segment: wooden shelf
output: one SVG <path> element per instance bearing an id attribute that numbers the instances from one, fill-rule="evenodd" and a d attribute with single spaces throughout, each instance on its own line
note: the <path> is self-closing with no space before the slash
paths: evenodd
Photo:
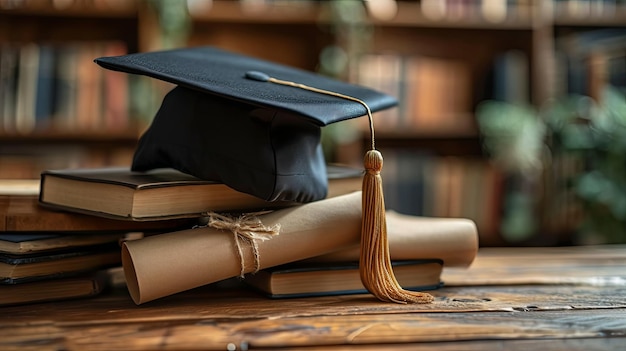
<path id="1" fill-rule="evenodd" d="M 323 16 L 323 8 L 320 4 L 314 3 L 299 6 L 295 8 L 292 6 L 270 5 L 245 8 L 239 1 L 214 1 L 212 5 L 205 11 L 191 13 L 192 19 L 198 23 L 207 22 L 214 23 L 218 22 L 227 23 L 266 24 L 270 25 L 274 24 L 313 24 L 318 23 Z"/>
<path id="2" fill-rule="evenodd" d="M 4 144 L 10 145 L 17 144 L 29 144 L 33 145 L 40 144 L 108 144 L 114 145 L 125 144 L 135 144 L 138 140 L 140 136 L 140 132 L 136 129 L 131 128 L 123 131 L 40 131 L 25 134 L 15 133 L 0 132 L 0 146 Z"/>
<path id="3" fill-rule="evenodd" d="M 457 128 L 425 129 L 421 130 L 416 128 L 403 129 L 399 129 L 393 130 L 376 130 L 375 135 L 376 139 L 434 139 L 432 140 L 441 139 L 456 139 L 477 138 L 479 133 L 475 130 L 471 130 L 466 128 Z"/>
<path id="4" fill-rule="evenodd" d="M 556 17 L 553 22 L 555 26 L 585 27 L 626 27 L 626 11 L 622 11 L 611 16 L 606 16 L 590 17 L 582 18 L 578 17 L 561 15 Z"/>
<path id="5" fill-rule="evenodd" d="M 323 3 L 312 3 L 300 6 L 296 8 L 277 5 L 267 5 L 247 10 L 238 1 L 214 1 L 212 6 L 205 11 L 191 13 L 193 20 L 199 22 L 211 22 L 276 25 L 281 24 L 330 24 L 330 19 L 328 10 Z M 418 3 L 411 3 L 399 2 L 397 14 L 394 18 L 383 20 L 369 17 L 368 24 L 376 26 L 432 28 L 479 29 L 502 30 L 532 30 L 532 23 L 531 18 L 511 18 L 494 23 L 477 16 L 469 18 L 436 20 L 423 16 Z"/>
<path id="6" fill-rule="evenodd" d="M 101 7 L 90 5 L 86 5 L 76 4 L 68 7 L 56 8 L 46 3 L 20 6 L 15 8 L 0 8 L 0 16 L 29 16 L 52 17 L 95 18 L 109 18 L 113 19 L 136 18 L 138 15 L 138 10 L 133 1 L 130 1 L 123 6 L 113 7 Z"/>
<path id="7" fill-rule="evenodd" d="M 381 150 L 388 149 L 409 149 L 447 156 L 482 157 L 483 153 L 482 143 L 477 133 L 465 132 L 449 133 L 441 132 L 429 132 L 410 131 L 406 132 L 400 131 L 392 132 L 377 132 L 375 136 L 376 147 Z M 364 136 L 363 144 L 366 148 L 370 142 L 369 136 Z"/>
<path id="8" fill-rule="evenodd" d="M 533 26 L 532 21 L 530 17 L 522 18 L 508 18 L 499 22 L 491 22 L 479 16 L 464 17 L 456 19 L 445 18 L 439 19 L 433 19 L 429 18 L 423 14 L 418 3 L 409 3 L 399 2 L 396 16 L 390 20 L 371 19 L 371 23 L 377 26 L 391 26 L 404 27 L 427 28 L 469 29 L 482 29 L 503 31 L 504 30 L 531 30 Z"/>

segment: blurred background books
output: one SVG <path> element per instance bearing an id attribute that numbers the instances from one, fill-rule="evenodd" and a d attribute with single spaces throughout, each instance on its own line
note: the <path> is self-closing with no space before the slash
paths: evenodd
<path id="1" fill-rule="evenodd" d="M 620 144 L 608 142 L 625 138 L 623 127 L 626 79 L 626 3 L 621 0 L 449 0 L 361 1 L 209 0 L 167 1 L 73 0 L 0 0 L 0 179 L 38 179 L 42 170 L 80 167 L 129 166 L 138 137 L 151 120 L 169 85 L 98 69 L 91 60 L 98 56 L 185 46 L 212 45 L 366 85 L 390 93 L 400 100 L 398 108 L 375 115 L 377 146 L 386 158 L 383 176 L 388 208 L 405 214 L 471 218 L 478 224 L 481 246 L 552 245 L 625 242 L 626 224 L 625 162 L 616 160 L 626 152 Z M 360 165 L 368 134 L 360 121 L 323 131 L 328 161 Z"/>

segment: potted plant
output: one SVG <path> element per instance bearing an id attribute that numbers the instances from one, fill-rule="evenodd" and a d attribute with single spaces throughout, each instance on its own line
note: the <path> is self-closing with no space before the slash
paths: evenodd
<path id="1" fill-rule="evenodd" d="M 586 96 L 571 95 L 547 103 L 539 109 L 496 101 L 486 101 L 479 106 L 477 112 L 478 123 L 486 150 L 495 162 L 509 174 L 509 186 L 505 199 L 505 212 L 501 230 L 503 237 L 509 241 L 527 241 L 540 230 L 564 228 L 573 229 L 567 241 L 574 244 L 605 243 L 626 243 L 626 100 L 624 92 L 614 87 L 607 87 L 598 102 Z M 554 216 L 561 217 L 562 224 L 555 224 Z"/>

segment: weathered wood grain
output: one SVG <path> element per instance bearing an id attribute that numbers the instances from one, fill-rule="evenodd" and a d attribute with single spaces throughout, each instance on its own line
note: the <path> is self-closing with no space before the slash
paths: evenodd
<path id="1" fill-rule="evenodd" d="M 539 286 L 495 287 L 447 287 L 435 292 L 436 300 L 432 305 L 400 305 L 377 302 L 367 295 L 281 300 L 268 300 L 252 292 L 230 289 L 214 291 L 206 287 L 143 306 L 134 306 L 123 291 L 93 299 L 5 308 L 0 323 L 0 349 L 27 345 L 58 344 L 68 349 L 88 347 L 94 349 L 125 345 L 123 349 L 194 349 L 194 345 L 203 345 L 198 349 L 224 349 L 226 344 L 244 342 L 250 345 L 268 347 L 316 345 L 379 344 L 464 340 L 604 337 L 626 335 L 626 289 L 606 289 L 598 287 Z"/>
<path id="2" fill-rule="evenodd" d="M 389 314 L 439 312 L 475 312 L 592 309 L 626 308 L 626 287 L 606 289 L 592 286 L 500 286 L 450 287 L 431 292 L 435 297 L 435 303 L 406 305 L 383 303 L 368 294 L 275 300 L 268 299 L 252 291 L 241 289 L 216 289 L 205 287 L 168 297 L 140 306 L 134 305 L 124 290 L 92 299 L 7 307 L 2 308 L 3 315 L 0 319 L 0 329 L 37 322 L 44 318 L 55 324 L 77 324 L 111 322 L 149 322 L 165 320 L 172 321 L 211 319 L 266 318 L 270 319 L 294 317 L 333 316 L 372 314 Z"/>
<path id="3" fill-rule="evenodd" d="M 24 325 L 3 330 L 0 348 L 5 349 L 49 345 L 57 349 L 96 350 L 118 349 L 133 350 L 186 350 L 207 349 L 224 350 L 229 343 L 236 345 L 246 344 L 251 348 L 358 345 L 491 340 L 545 340 L 554 339 L 623 337 L 626 333 L 626 312 L 622 309 L 546 311 L 439 313 L 372 314 L 273 318 L 234 318 L 139 322 L 63 323 L 54 323 L 50 325 Z"/>
<path id="4" fill-rule="evenodd" d="M 319 351 L 332 349 L 334 351 L 345 351 L 350 350 L 369 351 L 452 351 L 469 350 L 492 351 L 530 351 L 534 350 L 541 351 L 593 351 L 622 350 L 626 344 L 626 338 L 620 337 L 613 337 L 611 338 L 578 338 L 556 339 L 492 340 L 462 341 L 426 343 L 406 343 L 384 344 L 356 345 L 337 345 L 330 348 L 326 346 L 300 347 L 295 347 L 279 348 L 283 351 Z"/>
<path id="5" fill-rule="evenodd" d="M 581 285 L 610 286 L 626 286 L 626 246 L 621 245 L 605 246 L 568 247 L 548 248 L 480 248 L 479 256 L 469 269 L 450 267 L 444 270 L 443 279 L 448 286 L 491 285 L 546 284 Z"/>
<path id="6" fill-rule="evenodd" d="M 587 276 L 613 276 L 626 269 L 621 248 L 618 252 L 592 253 L 552 253 L 542 258 L 542 252 L 514 252 L 505 250 L 482 253 L 473 267 L 465 271 L 464 284 L 457 283 L 432 292 L 436 299 L 430 305 L 402 305 L 383 303 L 366 294 L 329 297 L 271 300 L 242 287 L 234 280 L 200 288 L 136 307 L 125 290 L 117 289 L 96 298 L 0 308 L 0 350 L 225 350 L 230 346 L 238 349 L 331 350 L 346 350 L 356 346 L 360 349 L 441 350 L 617 350 L 626 345 L 626 286 L 619 284 L 596 284 L 585 281 L 565 283 L 557 280 L 560 271 L 563 275 L 582 269 Z M 513 283 L 505 276 L 489 276 L 495 268 L 527 278 Z M 541 269 L 551 268 L 542 276 Z M 544 276 L 542 281 L 532 279 Z"/>

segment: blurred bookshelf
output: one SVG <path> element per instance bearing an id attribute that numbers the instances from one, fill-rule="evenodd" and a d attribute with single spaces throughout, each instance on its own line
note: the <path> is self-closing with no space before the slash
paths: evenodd
<path id="1" fill-rule="evenodd" d="M 388 208 L 408 214 L 469 217 L 478 223 L 482 245 L 552 245 L 574 243 L 571 233 L 580 221 L 579 208 L 558 210 L 569 215 L 550 217 L 548 196 L 555 192 L 551 184 L 561 184 L 568 165 L 553 165 L 548 181 L 530 186 L 533 217 L 538 219 L 531 236 L 512 238 L 502 234 L 507 214 L 507 196 L 512 177 L 486 153 L 476 111 L 487 100 L 538 107 L 552 99 L 575 92 L 597 98 L 602 85 L 621 84 L 626 45 L 619 35 L 608 45 L 590 33 L 597 31 L 622 31 L 626 26 L 626 2 L 621 0 L 386 0 L 382 1 L 192 0 L 176 2 L 139 0 L 133 1 L 109 0 L 0 0 L 0 100 L 0 177 L 36 177 L 41 167 L 64 166 L 60 153 L 75 154 L 66 165 L 129 164 L 136 140 L 151 118 L 132 105 L 138 94 L 126 75 L 108 75 L 93 64 L 77 74 L 74 88 L 92 97 L 75 97 L 73 103 L 54 102 L 46 111 L 31 94 L 6 88 L 13 62 L 41 67 L 49 50 L 62 62 L 76 62 L 111 52 L 127 53 L 164 48 L 164 37 L 176 27 L 183 40 L 175 43 L 179 46 L 209 45 L 337 77 L 384 91 L 399 98 L 399 107 L 375 115 L 376 143 L 385 158 L 383 173 Z M 329 160 L 360 165 L 363 150 L 369 143 L 367 127 L 357 120 L 331 133 Z M 172 4 L 182 5 L 185 18 L 173 18 Z M 18 165 L 33 172 L 1 171 Z M 39 83 L 41 76 L 30 77 L 30 86 Z M 13 101 L 13 112 L 7 114 L 7 101 Z M 327 60 L 338 65 L 329 71 Z M 59 99 L 60 89 L 52 98 Z"/>
<path id="2" fill-rule="evenodd" d="M 43 169 L 129 164 L 139 135 L 146 123 L 133 119 L 129 102 L 130 81 L 123 74 L 110 74 L 96 67 L 92 60 L 98 56 L 123 54 L 139 50 L 139 7 L 135 1 L 51 1 L 39 0 L 17 1 L 2 0 L 0 4 L 0 178 L 38 178 Z"/>

